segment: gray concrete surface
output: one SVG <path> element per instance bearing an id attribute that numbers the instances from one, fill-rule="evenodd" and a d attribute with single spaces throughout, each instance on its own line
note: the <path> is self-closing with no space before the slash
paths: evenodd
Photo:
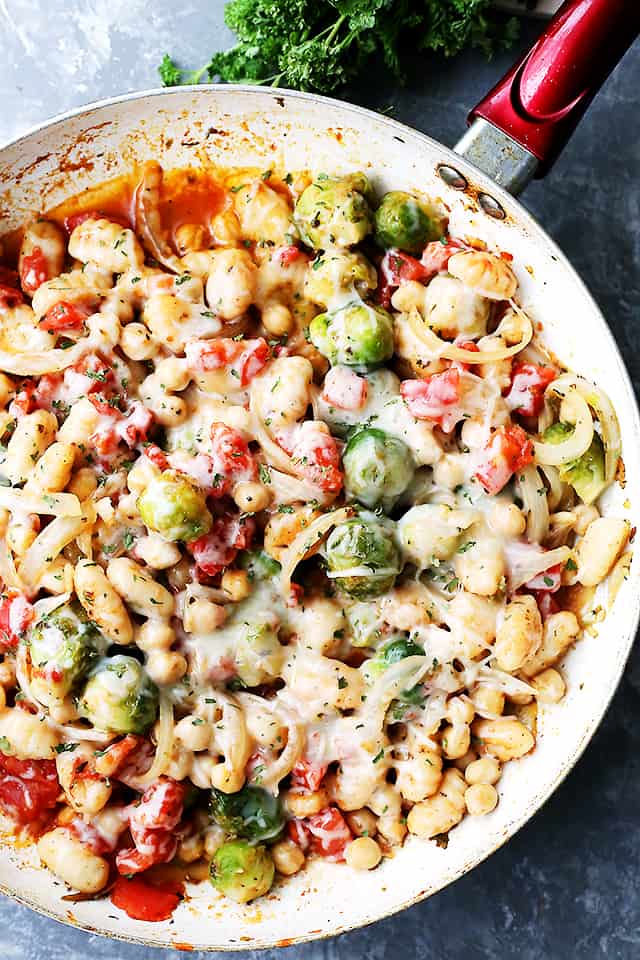
<path id="1" fill-rule="evenodd" d="M 588 960 L 640 958 L 640 654 L 634 654 L 607 717 L 582 760 L 543 810 L 505 847 L 469 875 L 431 900 L 370 928 L 317 944 L 291 948 L 283 955 L 292 960 L 379 960 L 400 957 L 410 960 Z M 156 84 L 155 66 L 166 49 L 193 65 L 206 61 L 212 48 L 231 41 L 223 25 L 221 0 L 187 0 L 181 4 L 165 0 L 0 0 L 0 143 L 46 117 L 80 103 Z M 529 187 L 523 201 L 547 228 L 574 263 L 606 313 L 636 384 L 640 387 L 640 355 L 636 350 L 640 304 L 640 131 L 637 93 L 640 88 L 640 42 L 609 80 L 550 177 Z M 378 109 L 391 109 L 397 118 L 451 144 L 464 126 L 466 111 L 506 69 L 513 55 L 504 54 L 490 63 L 471 53 L 451 63 L 433 57 L 413 64 L 411 81 L 402 89 L 368 77 L 367 86 L 349 92 L 349 98 Z M 60 926 L 0 897 L 0 957 L 5 960 L 148 960 L 170 954 L 118 944 Z M 522 46 L 540 27 L 529 23 L 523 27 Z"/>

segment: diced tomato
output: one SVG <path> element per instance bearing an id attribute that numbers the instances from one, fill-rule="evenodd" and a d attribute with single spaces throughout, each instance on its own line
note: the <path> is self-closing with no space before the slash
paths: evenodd
<path id="1" fill-rule="evenodd" d="M 255 479 L 257 472 L 257 467 L 247 441 L 239 431 L 221 422 L 212 422 L 210 429 L 213 458 L 215 462 L 216 471 L 230 481 L 235 482 Z"/>
<path id="2" fill-rule="evenodd" d="M 542 619 L 544 620 L 561 609 L 559 605 L 551 593 L 547 591 L 543 592 L 536 592 L 535 597 Z"/>
<path id="3" fill-rule="evenodd" d="M 55 760 L 22 760 L 0 753 L 0 809 L 13 820 L 20 824 L 33 823 L 56 806 L 60 788 L 58 781 Z"/>
<path id="4" fill-rule="evenodd" d="M 465 244 L 459 241 L 450 238 L 445 242 L 439 241 L 435 241 L 428 243 L 423 252 L 420 262 L 426 273 L 429 280 L 438 273 L 446 271 L 449 259 L 455 254 L 466 248 Z"/>
<path id="5" fill-rule="evenodd" d="M 294 583 L 290 583 L 288 595 L 285 600 L 286 607 L 290 609 L 300 606 L 304 598 L 304 589 L 300 584 Z"/>
<path id="6" fill-rule="evenodd" d="M 52 333 L 69 330 L 77 330 L 81 329 L 86 319 L 91 313 L 89 308 L 78 304 L 65 301 L 60 301 L 49 309 L 45 315 L 40 321 L 40 326 Z"/>
<path id="7" fill-rule="evenodd" d="M 148 740 L 140 738 L 138 745 L 134 751 L 127 757 L 122 765 L 117 771 L 117 780 L 129 786 L 133 786 L 140 776 L 148 772 L 152 764 L 155 753 L 155 748 Z"/>
<path id="8" fill-rule="evenodd" d="M 287 826 L 287 831 L 290 839 L 306 853 L 310 845 L 311 836 L 306 827 L 305 821 L 301 819 L 293 819 L 288 821 Z"/>
<path id="9" fill-rule="evenodd" d="M 169 919 L 182 899 L 185 890 L 181 883 L 172 881 L 154 884 L 138 878 L 130 878 L 119 876 L 111 892 L 111 900 L 114 906 L 122 910 L 130 917 L 137 920 L 151 922 L 157 922 Z"/>
<path id="10" fill-rule="evenodd" d="M 509 390 L 505 398 L 507 404 L 511 410 L 524 416 L 536 416 L 541 412 L 544 401 L 544 394 L 547 387 L 557 376 L 557 372 L 553 367 L 524 362 L 513 365 Z"/>
<path id="11" fill-rule="evenodd" d="M 388 307 L 394 290 L 404 281 L 414 281 L 425 282 L 429 278 L 429 274 L 420 261 L 406 253 L 396 249 L 391 249 L 385 254 L 380 265 L 380 281 L 377 294 L 381 306 Z"/>
<path id="12" fill-rule="evenodd" d="M 430 375 L 420 380 L 408 380 L 401 383 L 400 392 L 411 414 L 418 419 L 429 420 L 442 426 L 444 432 L 450 432 L 463 415 L 458 405 L 461 399 L 460 371 L 456 368 L 452 367 L 442 372 Z"/>
<path id="13" fill-rule="evenodd" d="M 294 765 L 291 775 L 291 789 L 298 792 L 306 791 L 311 792 L 317 791 L 327 771 L 327 765 L 317 764 L 303 758 Z"/>
<path id="14" fill-rule="evenodd" d="M 9 285 L 0 284 L 0 309 L 11 309 L 24 303 L 24 298 L 21 291 Z"/>
<path id="15" fill-rule="evenodd" d="M 558 591 L 562 584 L 562 564 L 557 564 L 540 573 L 525 584 L 526 589 L 537 592 L 543 592 L 554 593 Z"/>
<path id="16" fill-rule="evenodd" d="M 100 458 L 109 458 L 117 452 L 120 441 L 115 425 L 113 426 L 105 426 L 90 436 L 90 444 Z M 92 394 L 91 398 L 94 403 Z"/>
<path id="17" fill-rule="evenodd" d="M 532 462 L 534 454 L 532 441 L 528 437 L 522 428 L 516 425 L 511 425 L 506 427 L 499 427 L 491 436 L 483 452 L 483 458 L 477 467 L 474 475 L 488 494 L 495 495 L 507 484 L 513 473 Z"/>
<path id="18" fill-rule="evenodd" d="M 170 831 L 176 827 L 182 816 L 185 793 L 185 789 L 182 783 L 167 776 L 162 776 L 146 789 L 139 802 L 130 808 L 130 826 L 134 841 L 138 832 L 148 830 L 156 830 L 160 829 Z"/>
<path id="19" fill-rule="evenodd" d="M 168 777 L 162 776 L 147 789 L 138 803 L 129 808 L 129 826 L 135 848 L 121 850 L 116 857 L 116 867 L 121 874 L 142 872 L 155 864 L 168 862 L 175 856 L 178 840 L 175 830 L 183 814 L 185 791 L 183 784 Z"/>
<path id="20" fill-rule="evenodd" d="M 323 490 L 337 493 L 342 489 L 343 477 L 340 467 L 340 448 L 337 441 L 328 431 L 323 423 L 316 421 L 304 421 L 294 427 L 276 434 L 275 440 L 291 457 L 292 464 L 298 475 L 308 479 Z"/>
<path id="21" fill-rule="evenodd" d="M 16 419 L 35 410 L 37 406 L 35 396 L 36 390 L 33 382 L 26 382 L 9 405 L 9 413 Z"/>
<path id="22" fill-rule="evenodd" d="M 47 260 L 40 246 L 34 246 L 32 253 L 23 257 L 21 262 L 20 277 L 22 288 L 27 294 L 31 295 L 44 283 L 50 278 L 48 274 L 48 265 Z"/>
<path id="23" fill-rule="evenodd" d="M 280 248 L 277 255 L 283 267 L 287 267 L 301 259 L 308 261 L 309 257 L 297 245 L 291 245 Z"/>
<path id="24" fill-rule="evenodd" d="M 69 828 L 78 838 L 85 845 L 95 854 L 99 856 L 112 853 L 116 850 L 121 835 L 128 827 L 128 818 L 127 807 L 120 805 L 111 805 L 93 816 L 91 821 L 86 820 L 81 816 L 77 816 L 68 824 Z"/>
<path id="25" fill-rule="evenodd" d="M 352 839 L 352 835 L 340 811 L 335 807 L 329 806 L 304 820 L 305 827 L 311 835 L 310 843 L 311 851 L 320 855 L 331 861 L 339 861 L 344 859 L 344 849 Z"/>
<path id="26" fill-rule="evenodd" d="M 134 401 L 124 419 L 118 422 L 116 429 L 118 435 L 129 447 L 133 447 L 137 443 L 145 441 L 155 419 L 153 413 L 139 401 Z"/>
<path id="27" fill-rule="evenodd" d="M 16 647 L 34 618 L 34 608 L 22 594 L 11 591 L 0 599 L 0 653 Z"/>
<path id="28" fill-rule="evenodd" d="M 144 450 L 144 455 L 156 466 L 161 470 L 166 470 L 169 466 L 169 462 L 165 453 L 161 449 L 161 448 L 154 444 L 148 444 Z"/>
<path id="29" fill-rule="evenodd" d="M 330 369 L 325 378 L 322 394 L 323 399 L 332 406 L 342 409 L 354 411 L 363 407 L 367 401 L 368 384 L 366 379 L 347 367 L 341 366 L 335 366 Z"/>
<path id="30" fill-rule="evenodd" d="M 215 518 L 210 533 L 187 545 L 194 558 L 198 572 L 206 576 L 215 576 L 233 562 L 239 550 L 245 549 L 250 545 L 255 529 L 255 523 L 252 518 L 246 517 L 241 520 L 237 514 Z"/>
<path id="31" fill-rule="evenodd" d="M 192 341 L 186 345 L 185 351 L 189 368 L 197 372 L 204 373 L 226 368 L 238 381 L 239 386 L 245 387 L 255 375 L 265 366 L 270 356 L 269 346 L 263 337 L 249 340 L 235 340 L 231 338 L 220 338 L 209 340 Z"/>

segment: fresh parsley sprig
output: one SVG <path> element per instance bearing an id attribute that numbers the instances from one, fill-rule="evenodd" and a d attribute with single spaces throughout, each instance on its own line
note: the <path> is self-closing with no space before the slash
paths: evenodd
<path id="1" fill-rule="evenodd" d="M 437 51 L 451 57 L 467 47 L 481 48 L 488 56 L 497 48 L 509 45 L 517 35 L 516 19 L 495 21 L 489 13 L 490 0 L 229 0 L 225 10 L 225 22 L 237 35 L 238 43 L 229 50 L 215 53 L 206 65 L 196 71 L 182 70 L 166 53 L 158 70 L 164 86 L 197 83 L 204 79 L 271 85 L 325 93 L 332 93 L 359 75 L 367 62 L 376 57 L 399 82 L 404 80 L 403 51 Z"/>

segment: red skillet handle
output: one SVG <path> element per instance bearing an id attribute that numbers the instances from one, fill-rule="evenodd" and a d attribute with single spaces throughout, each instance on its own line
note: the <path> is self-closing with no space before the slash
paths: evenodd
<path id="1" fill-rule="evenodd" d="M 566 0 L 533 47 L 471 112 L 469 121 L 480 116 L 517 142 L 541 162 L 536 175 L 541 176 L 548 170 L 567 141 L 593 97 L 640 31 L 640 0 Z"/>

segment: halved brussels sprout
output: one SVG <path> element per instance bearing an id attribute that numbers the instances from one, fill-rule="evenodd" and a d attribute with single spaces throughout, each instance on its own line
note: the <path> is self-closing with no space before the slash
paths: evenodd
<path id="1" fill-rule="evenodd" d="M 605 456 L 603 443 L 599 435 L 594 432 L 593 439 L 587 451 L 580 457 L 559 467 L 559 475 L 561 480 L 571 485 L 584 503 L 589 504 L 593 503 L 608 486 L 605 476 Z M 549 427 L 544 434 L 544 442 L 559 443 L 566 439 L 574 430 L 571 424 L 557 422 Z"/>
<path id="2" fill-rule="evenodd" d="M 419 568 L 424 569 L 443 560 L 449 559 L 457 548 L 461 534 L 469 525 L 473 516 L 471 512 L 463 509 L 455 509 L 443 504 L 427 504 L 418 504 L 410 509 L 399 519 L 397 527 L 397 535 L 405 558 Z"/>
<path id="3" fill-rule="evenodd" d="M 188 542 L 195 540 L 209 532 L 212 525 L 212 518 L 207 506 L 204 494 L 185 477 L 173 471 L 165 471 L 150 482 L 138 499 L 137 506 L 141 517 L 148 528 L 158 533 L 167 540 Z"/>
<path id="4" fill-rule="evenodd" d="M 282 665 L 285 651 L 279 641 L 276 630 L 270 625 L 266 623 L 246 623 L 236 643 L 235 656 L 235 663 L 238 677 L 245 686 L 253 687 L 278 677 Z"/>
<path id="5" fill-rule="evenodd" d="M 255 581 L 259 581 L 271 579 L 279 574 L 281 570 L 281 566 L 279 562 L 271 557 L 262 550 L 254 550 L 250 551 L 241 551 L 236 558 L 236 562 L 238 566 L 247 571 L 250 580 Z"/>
<path id="6" fill-rule="evenodd" d="M 400 569 L 400 558 L 391 530 L 372 517 L 360 516 L 336 526 L 327 540 L 325 550 L 327 565 L 333 580 L 348 594 L 357 599 L 365 599 L 381 595 L 391 588 Z"/>
<path id="7" fill-rule="evenodd" d="M 236 793 L 226 794 L 217 789 L 213 789 L 211 794 L 210 811 L 214 820 L 229 835 L 242 838 L 254 843 L 273 839 L 280 834 L 284 826 L 284 816 L 279 799 L 259 786 L 247 785 Z"/>
<path id="8" fill-rule="evenodd" d="M 424 649 L 404 634 L 396 634 L 378 649 L 374 657 L 367 661 L 365 665 L 365 673 L 371 679 L 381 674 L 392 665 L 410 656 L 424 656 Z"/>
<path id="9" fill-rule="evenodd" d="M 334 249 L 329 249 L 320 255 L 308 266 L 304 288 L 306 298 L 327 308 L 333 299 L 346 291 L 354 289 L 363 297 L 377 286 L 377 274 L 375 268 L 361 253 Z"/>
<path id="10" fill-rule="evenodd" d="M 154 722 L 157 716 L 159 692 L 138 660 L 125 654 L 112 657 L 103 657 L 93 668 L 78 702 L 78 712 L 98 729 L 120 733 L 144 734 Z"/>
<path id="11" fill-rule="evenodd" d="M 385 194 L 374 216 L 374 235 L 377 244 L 384 249 L 397 248 L 415 254 L 420 253 L 429 241 L 438 239 L 442 232 L 438 223 L 419 200 L 410 194 L 403 191 L 393 191 Z"/>
<path id="12" fill-rule="evenodd" d="M 381 364 L 390 359 L 394 351 L 393 320 L 390 314 L 380 306 L 373 306 L 357 301 L 353 301 L 331 313 L 318 314 L 312 321 L 309 327 L 309 334 L 312 344 L 333 364 L 344 364 L 362 370 L 366 370 Z"/>
<path id="13" fill-rule="evenodd" d="M 268 892 L 273 883 L 275 868 L 271 855 L 264 845 L 252 846 L 245 840 L 238 839 L 224 843 L 216 852 L 210 863 L 210 882 L 219 892 L 238 903 L 246 903 Z"/>
<path id="14" fill-rule="evenodd" d="M 357 173 L 343 178 L 333 178 L 323 174 L 317 176 L 314 182 L 303 191 L 295 206 L 293 219 L 305 244 L 315 249 L 326 249 L 330 247 L 349 247 L 360 243 L 371 230 L 371 211 L 366 197 L 371 191 L 365 174 Z"/>
<path id="15" fill-rule="evenodd" d="M 345 476 L 345 489 L 348 496 L 359 501 L 366 506 L 372 508 L 380 504 L 391 507 L 398 496 L 404 492 L 413 477 L 414 465 L 412 454 L 404 442 L 376 428 L 365 428 L 355 433 L 349 441 L 343 454 L 343 465 Z"/>
<path id="16" fill-rule="evenodd" d="M 93 622 L 89 620 L 80 603 L 75 599 L 60 606 L 39 618 L 30 628 L 28 636 L 31 664 L 31 680 L 34 693 L 43 704 L 51 707 L 63 700 L 89 671 L 93 663 L 105 652 L 108 642 Z"/>

